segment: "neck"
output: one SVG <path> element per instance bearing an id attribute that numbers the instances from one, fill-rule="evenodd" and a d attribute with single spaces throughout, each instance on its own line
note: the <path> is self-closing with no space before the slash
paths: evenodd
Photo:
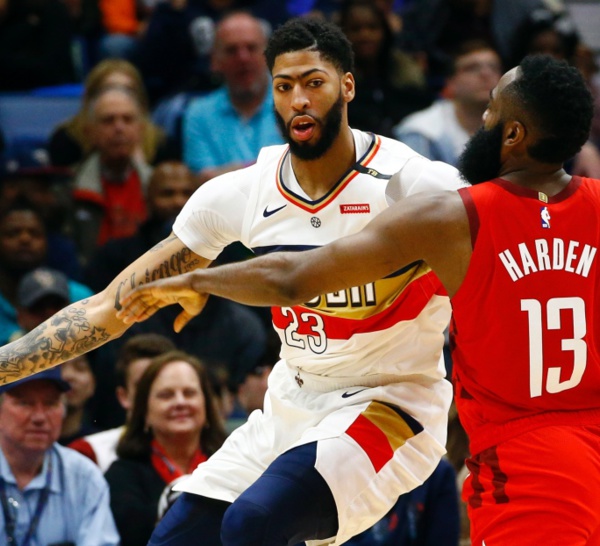
<path id="1" fill-rule="evenodd" d="M 102 175 L 106 180 L 120 181 L 124 180 L 129 171 L 132 166 L 132 162 L 131 158 L 106 159 L 105 158 L 101 160 L 101 169 Z"/>
<path id="2" fill-rule="evenodd" d="M 68 406 L 61 430 L 61 438 L 68 438 L 74 436 L 81 428 L 83 420 L 84 415 L 84 411 L 82 407 L 75 408 L 75 407 Z"/>
<path id="3" fill-rule="evenodd" d="M 292 155 L 291 162 L 296 178 L 301 187 L 313 201 L 324 196 L 331 188 L 356 162 L 356 155 L 354 139 L 351 131 L 346 123 L 342 123 L 340 133 L 328 151 L 321 157 L 315 160 L 307 161 Z"/>
<path id="4" fill-rule="evenodd" d="M 23 490 L 42 470 L 44 458 L 46 450 L 23 450 L 3 440 L 0 443 L 0 447 L 16 480 L 19 489 Z"/>
<path id="5" fill-rule="evenodd" d="M 456 117 L 460 125 L 469 135 L 473 135 L 482 125 L 482 117 L 485 110 L 485 105 L 470 103 L 470 104 L 454 101 L 453 103 Z"/>
<path id="6" fill-rule="evenodd" d="M 545 164 L 537 163 L 517 167 L 510 169 L 506 169 L 499 175 L 503 178 L 517 185 L 536 191 L 542 192 L 549 196 L 553 196 L 561 192 L 569 183 L 572 177 L 571 175 L 565 172 L 562 165 L 550 164 Z"/>
<path id="7" fill-rule="evenodd" d="M 184 473 L 188 473 L 195 453 L 200 444 L 200 432 L 188 434 L 184 436 L 170 437 L 162 437 L 156 436 L 156 439 L 166 454 L 179 468 Z"/>
<path id="8" fill-rule="evenodd" d="M 249 119 L 255 115 L 262 105 L 266 95 L 267 90 L 266 86 L 258 93 L 251 92 L 236 94 L 229 94 L 231 102 L 235 110 L 239 113 L 242 118 Z"/>

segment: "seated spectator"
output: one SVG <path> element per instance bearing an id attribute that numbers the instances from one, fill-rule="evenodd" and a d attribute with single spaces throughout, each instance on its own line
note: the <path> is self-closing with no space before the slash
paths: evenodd
<path id="1" fill-rule="evenodd" d="M 248 372 L 239 384 L 234 386 L 233 406 L 226 420 L 226 427 L 228 434 L 236 428 L 242 425 L 254 410 L 263 410 L 264 398 L 267 388 L 268 378 L 272 369 L 273 365 L 262 365 Z"/>
<path id="2" fill-rule="evenodd" d="M 349 124 L 354 128 L 370 131 L 390 137 L 392 136 L 392 127 L 407 115 L 430 105 L 433 100 L 433 96 L 426 86 L 426 82 L 422 69 L 412 57 L 398 49 L 394 44 L 394 35 L 384 12 L 370 0 L 347 0 L 342 3 L 340 14 L 340 26 L 352 44 L 355 57 L 355 65 L 356 93 L 348 109 Z"/>
<path id="3" fill-rule="evenodd" d="M 223 18 L 217 26 L 211 58 L 211 69 L 223 77 L 224 84 L 220 89 L 191 101 L 184 114 L 183 125 L 183 154 L 185 163 L 198 175 L 201 182 L 255 161 L 261 148 L 283 142 L 275 120 L 270 79 L 263 53 L 266 45 L 266 37 L 264 27 L 259 20 L 246 13 L 236 12 Z"/>
<path id="4" fill-rule="evenodd" d="M 91 100 L 104 88 L 115 86 L 122 86 L 128 88 L 136 97 L 142 112 L 142 136 L 136 154 L 147 162 L 151 164 L 170 156 L 171 149 L 161 129 L 151 122 L 149 111 L 149 106 L 145 88 L 140 74 L 133 64 L 121 59 L 107 59 L 96 64 L 86 77 L 81 107 L 76 115 L 56 128 L 49 139 L 48 148 L 52 165 L 59 166 L 73 166 L 82 162 L 93 151 L 93 144 L 89 139 L 86 130 L 87 116 Z"/>
<path id="5" fill-rule="evenodd" d="M 13 150 L 4 157 L 0 174 L 0 202 L 5 207 L 20 197 L 24 197 L 37 207 L 44 220 L 48 246 L 46 265 L 63 272 L 70 278 L 78 281 L 82 280 L 82 269 L 75 244 L 69 233 L 69 226 L 68 218 L 71 213 L 72 201 L 70 195 L 70 183 L 74 173 L 69 169 L 49 165 L 47 154 L 44 149 L 32 149 L 21 148 Z"/>
<path id="6" fill-rule="evenodd" d="M 0 212 L 0 343 L 5 344 L 20 328 L 17 318 L 17 306 L 30 308 L 36 304 L 35 298 L 29 297 L 44 291 L 48 278 L 63 275 L 59 272 L 33 271 L 45 264 L 47 255 L 47 241 L 45 228 L 42 217 L 33 205 L 23 198 L 16 201 Z M 68 286 L 70 301 L 77 301 L 92 295 L 91 289 L 77 282 L 69 279 Z M 20 302 L 18 288 L 21 281 L 30 284 L 32 290 L 26 290 L 28 298 Z M 25 276 L 31 272 L 30 278 Z"/>
<path id="7" fill-rule="evenodd" d="M 458 546 L 460 521 L 459 512 L 459 495 L 456 482 L 456 473 L 450 463 L 443 457 L 431 476 L 420 486 L 401 496 L 390 512 L 373 527 L 346 542 L 347 546 Z"/>
<path id="8" fill-rule="evenodd" d="M 225 438 L 225 433 L 213 396 L 206 369 L 195 357 L 179 351 L 174 351 L 155 358 L 143 374 L 138 385 L 131 416 L 117 449 L 119 458 L 112 464 L 106 474 L 111 494 L 111 507 L 124 545 L 131 546 L 146 546 L 157 520 L 159 498 L 166 485 L 181 476 L 190 473 L 220 447 Z"/>
<path id="9" fill-rule="evenodd" d="M 152 11 L 152 4 L 148 2 L 142 2 L 135 0 L 99 0 L 98 4 L 101 12 L 102 24 L 105 34 L 100 38 L 99 49 L 99 55 L 101 59 L 112 58 L 120 58 L 130 60 L 134 58 L 137 52 L 139 36 L 143 34 Z"/>
<path id="10" fill-rule="evenodd" d="M 148 163 L 136 153 L 141 144 L 142 128 L 142 108 L 135 95 L 127 87 L 115 86 L 100 90 L 90 103 L 87 124 L 88 135 L 95 151 L 78 167 L 74 181 L 73 197 L 75 205 L 75 229 L 74 234 L 83 263 L 88 261 L 97 245 L 101 245 L 112 239 L 131 236 L 146 218 L 146 189 L 152 169 Z"/>
<path id="11" fill-rule="evenodd" d="M 118 442 L 125 430 L 125 425 L 130 418 L 137 385 L 141 376 L 150 363 L 151 359 L 167 352 L 175 350 L 175 346 L 168 338 L 155 334 L 149 333 L 131 337 L 121 348 L 114 369 L 114 381 L 109 381 L 107 385 L 111 386 L 116 382 L 116 388 L 109 392 L 108 388 L 102 389 L 104 396 L 96 400 L 97 416 L 93 421 L 101 426 L 107 423 L 117 422 L 122 424 L 106 430 L 84 436 L 70 443 L 68 447 L 78 451 L 92 460 L 105 472 L 117 457 L 116 450 Z M 110 374 L 110 370 L 103 369 L 100 380 Z M 118 407 L 114 408 L 117 400 Z"/>
<path id="12" fill-rule="evenodd" d="M 60 433 L 64 414 L 63 394 L 70 387 L 61 377 L 59 368 L 52 368 L 0 387 L 0 493 L 3 508 L 0 512 L 0 533 L 2 544 L 34 545 L 118 546 L 120 542 L 109 504 L 109 488 L 99 469 L 85 457 L 56 443 Z"/>
<path id="13" fill-rule="evenodd" d="M 216 25 L 220 19 L 235 9 L 242 9 L 261 19 L 272 28 L 286 21 L 289 16 L 284 2 L 269 0 L 167 0 L 157 4 L 149 20 L 147 29 L 140 41 L 137 62 L 154 103 L 178 93 L 187 92 L 204 92 L 212 90 L 218 85 L 210 71 L 210 52 L 213 46 Z"/>
<path id="14" fill-rule="evenodd" d="M 72 44 L 73 36 L 69 13 L 61 0 L 4 0 L 0 5 L 0 75 L 0 91 L 29 90 L 38 87 L 50 86 L 75 82 L 76 77 L 72 55 Z"/>
<path id="15" fill-rule="evenodd" d="M 483 122 L 482 117 L 487 107 L 491 90 L 495 87 L 502 74 L 502 68 L 498 55 L 486 42 L 471 41 L 464 43 L 454 56 L 446 83 L 446 93 L 448 97 L 437 101 L 427 109 L 411 114 L 394 128 L 394 136 L 424 156 L 435 161 L 441 161 L 456 166 L 460 155 L 469 137 L 481 127 Z"/>
<path id="16" fill-rule="evenodd" d="M 59 444 L 67 446 L 75 439 L 99 431 L 93 423 L 87 411 L 87 405 L 94 393 L 96 385 L 96 380 L 87 355 L 81 355 L 63 363 L 61 369 L 62 378 L 69 384 L 70 389 L 65 396 L 65 403 L 66 411 L 59 439 Z"/>
<path id="17" fill-rule="evenodd" d="M 190 170 L 182 162 L 168 161 L 159 164 L 154 169 L 148 183 L 147 192 L 147 203 L 148 217 L 132 236 L 109 241 L 94 252 L 93 257 L 85 271 L 85 282 L 96 292 L 101 291 L 123 270 L 138 257 L 161 241 L 170 233 L 175 217 L 198 186 Z"/>

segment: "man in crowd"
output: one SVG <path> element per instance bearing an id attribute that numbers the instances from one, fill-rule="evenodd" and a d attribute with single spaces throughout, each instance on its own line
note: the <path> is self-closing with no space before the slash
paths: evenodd
<path id="1" fill-rule="evenodd" d="M 184 161 L 199 177 L 201 183 L 220 174 L 238 169 L 255 161 L 262 147 L 282 143 L 281 136 L 278 131 L 273 112 L 273 99 L 268 72 L 263 55 L 267 39 L 263 22 L 247 13 L 235 12 L 221 19 L 216 28 L 215 39 L 211 56 L 211 70 L 223 78 L 223 86 L 210 94 L 193 100 L 188 106 L 183 120 L 183 149 Z"/>
<path id="2" fill-rule="evenodd" d="M 110 509 L 108 486 L 98 468 L 83 456 L 57 444 L 65 411 L 63 393 L 70 387 L 61 377 L 60 368 L 53 368 L 4 386 L 0 390 L 0 499 L 2 506 L 0 513 L 0 535 L 2 544 L 53 544 L 87 546 L 119 546 L 119 538 Z"/>
<path id="3" fill-rule="evenodd" d="M 469 143 L 461 159 L 461 171 L 474 186 L 457 191 L 422 194 L 398 204 L 375 218 L 364 231 L 313 251 L 272 255 L 240 266 L 226 266 L 146 286 L 123 303 L 122 317 L 142 318 L 163 305 L 177 301 L 185 307 L 177 327 L 200 309 L 206 292 L 231 297 L 247 303 L 289 305 L 390 275 L 406 264 L 425 259 L 439 277 L 453 301 L 452 338 L 457 410 L 470 440 L 469 474 L 462 493 L 468 503 L 472 545 L 528 544 L 593 545 L 600 543 L 600 412 L 598 402 L 600 375 L 598 308 L 600 225 L 600 181 L 568 175 L 563 167 L 588 139 L 593 111 L 592 94 L 578 70 L 549 56 L 532 56 L 504 75 L 492 93 L 483 128 Z"/>
<path id="4" fill-rule="evenodd" d="M 446 98 L 441 99 L 428 108 L 409 115 L 398 125 L 394 128 L 394 136 L 429 159 L 442 161 L 456 166 L 467 141 L 482 126 L 482 116 L 488 104 L 490 92 L 494 88 L 502 74 L 500 58 L 494 49 L 486 42 L 478 41 L 470 41 L 463 44 L 453 57 L 445 89 Z"/>
<path id="5" fill-rule="evenodd" d="M 152 170 L 143 157 L 138 156 L 142 135 L 142 108 L 132 90 L 122 86 L 102 88 L 90 104 L 86 129 L 94 151 L 77 169 L 74 181 L 73 198 L 75 202 L 75 225 L 74 236 L 84 262 L 88 261 L 96 246 L 115 238 L 131 236 L 146 217 L 146 188 Z"/>

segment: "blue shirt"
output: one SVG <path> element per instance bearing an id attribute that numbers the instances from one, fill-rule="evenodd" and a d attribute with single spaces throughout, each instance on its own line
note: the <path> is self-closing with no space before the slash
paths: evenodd
<path id="1" fill-rule="evenodd" d="M 266 146 L 282 144 L 283 140 L 275 120 L 272 91 L 269 84 L 265 99 L 256 113 L 249 119 L 242 118 L 230 101 L 228 91 L 225 86 L 204 96 L 194 99 L 190 102 L 184 115 L 183 126 L 183 151 L 184 161 L 195 173 L 207 168 L 214 168 L 237 162 L 242 163 L 252 163 L 257 159 L 260 149 Z"/>
<path id="2" fill-rule="evenodd" d="M 118 546 L 120 541 L 110 508 L 108 485 L 98 467 L 83 455 L 55 443 L 45 456 L 42 471 L 22 491 L 16 486 L 16 481 L 4 455 L 0 449 L 0 477 L 9 508 L 16 519 L 15 535 L 17 546 L 21 546 L 38 503 L 39 498 L 47 483 L 49 462 L 52 457 L 52 470 L 50 478 L 50 492 L 46 503 L 43 508 L 37 529 L 28 546 L 45 546 L 56 543 L 70 542 L 78 546 Z M 7 544 L 6 527 L 3 510 L 0 509 L 0 544 Z"/>

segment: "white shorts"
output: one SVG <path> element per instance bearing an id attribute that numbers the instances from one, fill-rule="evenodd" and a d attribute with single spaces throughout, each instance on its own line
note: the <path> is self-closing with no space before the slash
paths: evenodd
<path id="1" fill-rule="evenodd" d="M 285 363 L 280 361 L 270 374 L 264 412 L 254 411 L 246 423 L 232 433 L 218 452 L 198 467 L 190 477 L 176 486 L 177 490 L 231 502 L 256 481 L 277 456 L 296 446 L 318 441 L 315 467 L 330 487 L 337 506 L 339 527 L 337 536 L 328 541 L 307 544 L 341 544 L 379 521 L 390 509 L 400 495 L 415 488 L 428 478 L 445 452 L 446 428 L 448 405 L 451 398 L 451 385 L 445 380 L 437 381 L 426 386 L 418 382 L 393 383 L 372 387 L 357 386 L 321 392 L 299 386 Z M 419 409 L 410 408 L 412 400 Z"/>

